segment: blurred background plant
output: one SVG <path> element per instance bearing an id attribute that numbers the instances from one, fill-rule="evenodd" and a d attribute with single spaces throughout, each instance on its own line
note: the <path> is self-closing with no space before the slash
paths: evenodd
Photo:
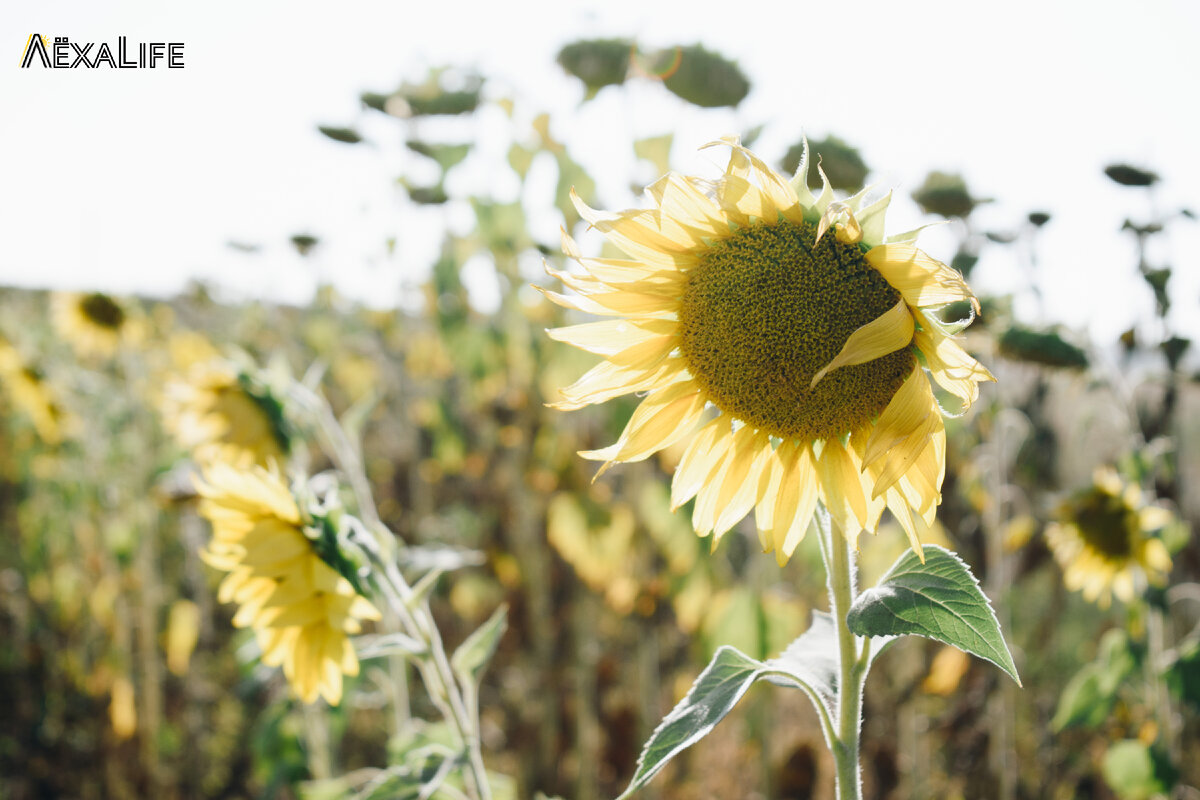
<path id="1" fill-rule="evenodd" d="M 197 505 L 188 455 L 208 437 L 242 436 L 313 477 L 334 470 L 356 515 L 370 496 L 379 524 L 407 554 L 408 577 L 455 568 L 453 577 L 424 585 L 430 618 L 451 652 L 506 604 L 508 627 L 478 688 L 480 749 L 510 796 L 558 795 L 586 800 L 619 794 L 634 770 L 639 747 L 720 643 L 764 659 L 804 630 L 824 587 L 816 547 L 805 543 L 785 570 L 758 556 L 754 530 L 739 528 L 714 555 L 691 531 L 686 511 L 669 512 L 668 479 L 678 453 L 613 470 L 597 481 L 575 452 L 613 442 L 633 406 L 623 401 L 565 416 L 544 407 L 591 362 L 541 335 L 567 318 L 529 287 L 544 282 L 543 260 L 566 269 L 550 217 L 590 247 L 568 191 L 596 205 L 596 181 L 556 131 L 567 123 L 469 70 L 450 67 L 406 78 L 394 91 L 363 91 L 359 116 L 320 127 L 332 147 L 370 149 L 404 209 L 442 241 L 419 303 L 381 312 L 348 302 L 326 284 L 307 307 L 221 301 L 219 290 L 199 285 L 170 300 L 3 289 L 0 318 L 0 583 L 0 795 L 7 797 L 412 797 L 371 770 L 430 777 L 420 756 L 453 745 L 454 732 L 435 723 L 438 699 L 410 690 L 414 660 L 364 657 L 380 639 L 356 639 L 362 670 L 347 676 L 338 706 L 299 703 L 282 673 L 259 662 L 253 633 L 230 625 L 236 608 L 216 601 L 221 575 L 200 559 L 211 535 Z M 984 297 L 982 319 L 966 333 L 970 349 L 998 376 L 969 416 L 948 422 L 948 469 L 937 533 L 973 566 L 999 613 L 1026 686 L 1019 692 L 999 673 L 928 642 L 899 644 L 866 689 L 865 797 L 1197 797 L 1200 766 L 1189 757 L 1200 741 L 1200 554 L 1190 532 L 1200 512 L 1200 392 L 1187 340 L 1169 327 L 1167 309 L 1197 300 L 1173 295 L 1169 228 L 1192 223 L 1190 210 L 1160 211 L 1153 194 L 1162 177 L 1142 167 L 1114 163 L 1106 172 L 1131 198 L 1127 230 L 1157 315 L 1114 341 L 1090 341 L 1035 301 L 1036 317 L 1016 316 L 1014 297 L 1037 297 L 1043 275 L 1075 266 L 1041 262 L 1037 241 L 1059 213 L 1050 201 L 1004 226 L 985 225 L 970 178 L 936 163 L 911 198 L 931 222 L 947 221 L 955 251 L 937 254 L 966 275 L 991 252 L 1012 253 L 1026 284 L 1009 296 Z M 755 690 L 707 740 L 679 757 L 641 794 L 682 798 L 716 796 L 831 797 L 832 769 L 806 701 Z M 1071 506 L 1100 466 L 1115 469 L 1141 506 L 1163 509 L 1167 522 L 1128 528 L 1164 554 L 1106 608 L 1091 602 L 1052 554 L 1051 525 L 1083 524 Z M 581 102 L 638 84 L 660 84 L 664 99 L 705 108 L 737 107 L 753 85 L 735 62 L 698 44 L 649 49 L 627 39 L 568 42 L 557 62 L 580 83 Z M 873 170 L 850 136 L 811 130 L 810 143 L 835 187 L 850 194 L 869 181 Z M 627 141 L 638 161 L 626 184 L 643 184 L 704 142 L 676 142 L 669 133 Z M 454 171 L 468 159 L 485 160 L 494 174 L 521 187 L 515 194 L 458 190 Z M 881 573 L 904 546 L 898 534 L 863 542 L 864 571 Z M 319 274 L 321 246 L 340 232 L 312 226 L 287 243 Z M 793 169 L 797 154 L 778 147 L 777 165 Z M 739 132 L 748 144 L 768 127 L 754 123 Z M 164 428 L 157 411 L 175 405 Z M 271 426 L 291 419 L 282 439 Z"/>

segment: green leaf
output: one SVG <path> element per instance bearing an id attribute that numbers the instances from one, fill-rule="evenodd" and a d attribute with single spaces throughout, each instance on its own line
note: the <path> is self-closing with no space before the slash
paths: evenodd
<path id="1" fill-rule="evenodd" d="M 473 683 L 477 679 L 494 653 L 498 643 L 507 626 L 507 606 L 502 604 L 490 618 L 464 640 L 451 657 L 451 664 L 456 673 Z"/>
<path id="2" fill-rule="evenodd" d="M 764 665 L 732 647 L 726 646 L 719 649 L 685 696 L 662 721 L 649 738 L 639 758 L 637 769 L 630 784 L 618 799 L 627 797 L 643 786 L 676 755 L 706 735 L 724 718 L 757 678 L 763 673 Z"/>
<path id="3" fill-rule="evenodd" d="M 627 797 L 645 785 L 675 756 L 705 736 L 726 716 L 755 681 L 763 679 L 780 686 L 798 687 L 826 714 L 832 714 L 839 670 L 836 634 L 830 614 L 815 611 L 810 628 L 793 641 L 778 658 L 761 662 L 728 645 L 720 647 L 684 697 L 661 722 L 644 746 L 633 778 L 621 798 Z"/>
<path id="4" fill-rule="evenodd" d="M 1165 756 L 1136 740 L 1122 740 L 1111 745 L 1104 757 L 1103 772 L 1105 781 L 1122 800 L 1146 800 L 1167 794 L 1177 780 L 1176 771 Z"/>
<path id="5" fill-rule="evenodd" d="M 1166 673 L 1166 681 L 1172 692 L 1183 701 L 1191 705 L 1193 709 L 1200 710 L 1200 641 L 1192 641 L 1191 643 L 1181 646 L 1178 657 L 1172 662 Z"/>
<path id="6" fill-rule="evenodd" d="M 786 674 L 786 678 L 768 675 L 767 679 L 774 683 L 784 683 L 789 679 L 799 683 L 813 701 L 823 703 L 832 714 L 836 697 L 840 668 L 838 647 L 835 627 L 831 615 L 825 612 L 814 612 L 811 626 L 790 644 L 779 657 L 765 662 L 768 668 Z"/>
<path id="7" fill-rule="evenodd" d="M 349 144 L 356 144 L 363 141 L 362 137 L 354 128 L 330 126 L 318 126 L 318 130 L 327 137 L 336 141 Z"/>
<path id="8" fill-rule="evenodd" d="M 996 664 L 1020 684 L 1020 680 L 992 609 L 967 565 L 955 554 L 939 546 L 924 545 L 925 564 L 911 550 L 899 558 L 877 586 L 863 592 L 854 602 L 848 613 L 847 620 L 850 630 L 857 635 L 872 636 L 916 634 L 947 643 Z"/>
<path id="9" fill-rule="evenodd" d="M 1130 648 L 1128 638 L 1122 629 L 1114 629 L 1107 632 L 1101 640 L 1096 660 L 1086 665 L 1071 678 L 1060 697 L 1059 704 L 1051 724 L 1055 732 L 1076 725 L 1094 728 L 1106 721 L 1115 701 L 1119 689 L 1127 677 L 1134 673 L 1138 666 L 1138 660 Z"/>
<path id="10" fill-rule="evenodd" d="M 402 633 L 399 632 L 375 636 L 360 636 L 355 639 L 355 647 L 359 659 L 364 660 L 394 655 L 400 655 L 404 656 L 417 655 L 426 652 L 427 648 L 425 644 Z"/>
<path id="11" fill-rule="evenodd" d="M 673 132 L 663 135 L 635 140 L 633 144 L 634 151 L 637 158 L 648 161 L 654 165 L 656 175 L 663 175 L 670 171 L 670 152 L 673 142 Z"/>

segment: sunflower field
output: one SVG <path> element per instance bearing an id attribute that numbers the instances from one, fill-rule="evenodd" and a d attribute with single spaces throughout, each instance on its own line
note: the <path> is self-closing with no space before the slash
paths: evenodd
<path id="1" fill-rule="evenodd" d="M 625 142 L 638 167 L 628 199 L 611 209 L 554 118 L 466 69 L 445 68 L 361 96 L 361 117 L 320 128 L 329 148 L 380 147 L 414 169 L 380 177 L 441 244 L 415 295 L 384 309 L 348 301 L 330 278 L 305 307 L 228 297 L 203 283 L 171 298 L 0 288 L 0 798 L 301 798 L 305 800 L 599 798 L 1200 798 L 1200 387 L 1190 341 L 1171 327 L 1169 309 L 1197 302 L 1174 294 L 1162 243 L 1194 214 L 1152 202 L 1160 176 L 1136 164 L 1112 163 L 1105 172 L 1127 200 L 1130 284 L 1153 300 L 1157 315 L 1110 342 L 1016 315 L 1013 298 L 972 289 L 975 264 L 1000 252 L 1038 269 L 1039 232 L 1055 224 L 1055 208 L 1035 209 L 997 230 L 975 221 L 983 199 L 937 162 L 915 191 L 888 193 L 851 140 L 817 130 L 785 152 L 755 148 L 767 124 L 714 137 L 710 175 L 673 173 L 681 153 L 706 145 L 664 135 Z M 626 39 L 583 39 L 562 46 L 557 67 L 578 80 L 582 104 L 638 81 L 701 110 L 738 106 L 752 85 L 737 63 L 698 44 L 649 53 Z M 884 220 L 889 206 L 912 205 L 954 234 L 955 248 L 938 254 Z M 459 189 L 453 173 L 472 158 L 522 187 L 513 201 Z M 333 231 L 293 236 L 297 260 L 312 259 Z M 479 270 L 495 297 L 478 301 Z M 563 230 L 547 236 L 547 212 Z"/>

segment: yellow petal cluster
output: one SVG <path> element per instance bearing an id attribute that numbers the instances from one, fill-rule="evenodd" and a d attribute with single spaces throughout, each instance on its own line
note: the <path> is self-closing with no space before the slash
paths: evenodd
<path id="1" fill-rule="evenodd" d="M 357 675 L 359 664 L 348 635 L 361 632 L 361 621 L 379 619 L 379 611 L 355 590 L 347 580 L 321 560 L 304 531 L 300 512 L 292 495 L 277 474 L 254 466 L 239 468 L 219 461 L 207 466 L 198 489 L 201 496 L 200 513 L 212 523 L 213 536 L 202 556 L 209 565 L 228 573 L 220 585 L 218 597 L 223 602 L 238 603 L 234 626 L 254 629 L 261 648 L 263 663 L 281 667 L 290 685 L 304 702 L 312 703 L 319 695 L 335 706 L 342 697 L 343 675 Z"/>
<path id="2" fill-rule="evenodd" d="M 62 422 L 63 412 L 54 399 L 48 386 L 36 370 L 24 361 L 13 346 L 0 338 L 0 384 L 4 387 L 12 405 L 28 416 L 41 440 L 50 445 L 58 444 L 63 438 Z"/>
<path id="3" fill-rule="evenodd" d="M 231 464 L 268 466 L 282 464 L 286 458 L 286 440 L 276 420 L 268 413 L 265 400 L 250 393 L 240 380 L 238 370 L 228 362 L 215 358 L 197 362 L 181 377 L 168 383 L 164 390 L 163 415 L 166 427 L 184 447 L 188 448 L 197 462 L 223 461 Z"/>
<path id="4" fill-rule="evenodd" d="M 627 256 L 623 259 L 586 257 L 564 231 L 564 251 L 582 267 L 582 272 L 548 271 L 574 293 L 542 292 L 558 305 L 608 319 L 548 331 L 551 337 L 605 358 L 561 394 L 554 406 L 571 410 L 635 392 L 644 395 L 616 444 L 580 455 L 610 464 L 640 460 L 676 443 L 688 442 L 671 484 L 675 508 L 695 498 L 692 522 L 697 533 L 718 539 L 753 510 L 762 547 L 785 563 L 804 535 L 820 501 L 852 542 L 862 530 L 875 531 L 884 508 L 890 509 L 919 553 L 919 533 L 934 520 L 945 468 L 944 416 L 932 384 L 957 397 L 963 411 L 977 399 L 979 382 L 994 379 L 955 339 L 950 328 L 932 311 L 958 300 L 978 304 L 960 274 L 914 247 L 915 232 L 884 239 L 884 217 L 891 194 L 869 203 L 865 192 L 837 202 L 825 177 L 818 197 L 807 188 L 808 151 L 794 179 L 786 180 L 732 138 L 721 141 L 731 152 L 722 176 L 712 181 L 670 173 L 646 189 L 650 207 L 604 214 L 573 198 L 581 216 Z"/>
<path id="5" fill-rule="evenodd" d="M 1170 523 L 1175 518 L 1167 509 L 1147 503 L 1139 487 L 1125 483 L 1111 467 L 1102 467 L 1095 472 L 1092 485 L 1067 500 L 1059 509 L 1058 519 L 1046 528 L 1046 538 L 1064 574 L 1064 581 L 1068 589 L 1082 592 L 1086 600 L 1108 608 L 1113 594 L 1124 603 L 1129 603 L 1146 584 L 1163 585 L 1172 567 L 1170 555 L 1161 539 L 1149 534 Z"/>

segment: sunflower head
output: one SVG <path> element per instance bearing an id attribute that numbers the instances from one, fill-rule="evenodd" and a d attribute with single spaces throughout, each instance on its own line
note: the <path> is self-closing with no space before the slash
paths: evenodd
<path id="1" fill-rule="evenodd" d="M 103 293 L 93 292 L 89 293 L 56 293 L 51 300 L 53 321 L 59 334 L 70 343 L 80 355 L 89 356 L 111 357 L 117 350 L 126 331 L 128 315 L 124 308 L 113 298 Z"/>
<path id="2" fill-rule="evenodd" d="M 626 259 L 587 258 L 564 232 L 564 251 L 583 267 L 582 274 L 549 270 L 577 296 L 544 291 L 558 305 L 611 319 L 550 330 L 552 337 L 605 357 L 604 361 L 562 392 L 557 407 L 569 410 L 637 391 L 646 395 L 615 445 L 580 455 L 605 463 L 640 460 L 679 441 L 690 441 L 673 479 L 673 505 L 696 498 L 692 523 L 699 534 L 721 536 L 753 509 L 762 545 L 784 562 L 804 535 L 819 500 L 851 540 L 863 529 L 875 530 L 884 507 L 890 508 L 917 549 L 920 529 L 934 520 L 944 470 L 945 438 L 941 407 L 933 395 L 931 380 L 968 408 L 978 396 L 977 383 L 993 378 L 953 338 L 954 329 L 932 312 L 955 301 L 976 301 L 959 274 L 914 247 L 915 232 L 884 239 L 884 217 L 891 194 L 867 202 L 867 190 L 837 202 L 823 172 L 819 196 L 808 190 L 808 148 L 790 182 L 730 138 L 730 159 L 716 182 L 669 173 L 647 189 L 649 208 L 601 214 L 574 198 L 582 217 L 627 255 Z"/>
<path id="3" fill-rule="evenodd" d="M 213 536 L 202 556 L 208 564 L 227 573 L 218 590 L 218 599 L 239 604 L 233 625 L 254 629 L 262 650 L 264 664 L 282 667 L 288 682 L 304 702 L 314 702 L 319 695 L 335 706 L 341 699 L 343 675 L 357 675 L 359 664 L 348 634 L 360 633 L 363 621 L 379 619 L 379 611 L 342 575 L 322 559 L 313 541 L 322 539 L 319 531 L 310 531 L 310 523 L 278 474 L 256 467 L 239 468 L 220 462 L 208 465 L 198 489 L 202 499 L 199 512 L 212 523 Z"/>
<path id="4" fill-rule="evenodd" d="M 1164 543 L 1151 533 L 1168 524 L 1174 518 L 1166 509 L 1146 503 L 1139 487 L 1125 483 L 1112 468 L 1101 468 L 1095 472 L 1092 485 L 1072 496 L 1059 508 L 1056 521 L 1047 526 L 1046 537 L 1053 552 L 1064 573 L 1064 580 L 1069 590 L 1082 592 L 1086 599 L 1107 608 L 1113 594 L 1127 604 L 1145 584 L 1163 585 L 1171 568 L 1171 559 Z"/>
<path id="5" fill-rule="evenodd" d="M 257 464 L 261 466 L 282 463 L 287 455 L 289 444 L 282 403 L 266 385 L 249 372 L 221 359 L 197 362 L 183 375 L 168 382 L 163 395 L 163 413 L 166 426 L 198 462 L 220 460 L 238 464 Z"/>
<path id="6" fill-rule="evenodd" d="M 63 434 L 64 411 L 55 399 L 53 391 L 38 368 L 26 362 L 9 342 L 0 337 L 0 385 L 4 385 L 10 402 L 29 418 L 39 438 L 48 445 L 56 445 L 62 441 Z"/>

